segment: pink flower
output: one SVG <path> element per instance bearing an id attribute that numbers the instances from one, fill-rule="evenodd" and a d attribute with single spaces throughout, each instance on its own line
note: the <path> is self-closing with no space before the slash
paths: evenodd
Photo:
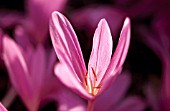
<path id="1" fill-rule="evenodd" d="M 53 70 L 54 64 L 56 61 L 56 57 L 54 51 L 50 50 L 45 50 L 43 46 L 39 45 L 36 49 L 29 47 L 29 50 L 24 50 L 13 41 L 13 40 L 6 36 L 4 36 L 2 44 L 3 46 L 3 59 L 8 70 L 10 79 L 17 92 L 20 96 L 28 109 L 31 111 L 39 110 L 38 109 L 39 104 L 40 106 L 40 102 L 51 94 L 56 93 L 58 89 L 58 84 L 57 80 L 53 74 Z"/>
<path id="2" fill-rule="evenodd" d="M 120 37 L 118 45 L 114 54 L 112 58 L 111 59 L 112 51 L 112 37 L 107 23 L 105 19 L 103 19 L 99 22 L 98 27 L 95 32 L 93 42 L 93 46 L 90 58 L 88 65 L 88 71 L 86 68 L 80 47 L 75 33 L 71 25 L 67 19 L 61 13 L 57 12 L 53 12 L 52 15 L 52 19 L 50 22 L 50 32 L 53 45 L 56 53 L 61 63 L 57 64 L 55 68 L 55 73 L 58 78 L 68 87 L 81 96 L 89 100 L 93 100 L 97 96 L 104 92 L 116 78 L 120 72 L 125 59 L 127 54 L 130 41 L 130 22 L 129 18 L 126 18 Z"/>
<path id="3" fill-rule="evenodd" d="M 7 111 L 7 110 L 0 102 L 0 111 Z"/>

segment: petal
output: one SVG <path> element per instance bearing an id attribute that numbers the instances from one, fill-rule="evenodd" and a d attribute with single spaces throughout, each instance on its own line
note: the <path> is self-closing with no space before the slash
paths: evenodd
<path id="1" fill-rule="evenodd" d="M 50 49 L 49 52 L 50 53 L 48 58 L 46 59 L 48 59 L 47 63 L 48 61 L 47 68 L 46 72 L 47 71 L 46 73 L 51 73 L 49 74 L 54 73 L 53 69 L 54 71 L 54 66 L 57 60 L 57 57 L 54 50 L 52 49 Z"/>
<path id="2" fill-rule="evenodd" d="M 48 25 L 49 19 L 52 12 L 56 10 L 63 10 L 63 9 L 65 5 L 67 0 L 49 0 L 51 1 L 47 0 L 27 0 L 26 2 L 27 18 L 25 22 L 24 21 L 25 28 L 27 28 L 26 30 L 30 31 L 33 36 L 34 34 L 33 39 L 37 42 L 45 42 L 46 39 L 47 41 Z"/>
<path id="3" fill-rule="evenodd" d="M 65 89 L 66 90 L 61 91 L 59 95 L 58 94 L 57 98 L 59 109 L 57 110 L 62 111 L 87 111 L 86 106 L 87 108 L 85 101 L 83 99 L 69 91 Z"/>
<path id="4" fill-rule="evenodd" d="M 112 68 L 113 68 L 113 70 L 116 68 L 122 67 L 122 66 L 124 62 L 129 48 L 130 40 L 130 19 L 128 18 L 126 18 L 124 24 L 124 25 L 121 32 L 120 36 L 119 41 L 114 54 L 112 58 L 111 63 L 109 66 Z"/>
<path id="5" fill-rule="evenodd" d="M 97 97 L 95 102 L 94 111 L 100 111 L 98 110 L 105 111 L 109 111 L 110 108 L 116 105 L 117 105 L 118 102 L 124 97 L 127 92 L 128 89 L 130 85 L 131 80 L 130 78 L 130 74 L 127 72 L 125 72 L 120 75 L 118 77 L 109 89 L 108 89 L 101 95 Z"/>
<path id="6" fill-rule="evenodd" d="M 29 69 L 30 69 L 30 75 L 32 80 L 33 86 L 32 85 L 33 89 L 37 89 L 33 91 L 35 91 L 35 94 L 37 90 L 37 93 L 41 93 L 39 92 L 41 87 L 41 86 L 44 81 L 42 80 L 44 80 L 44 76 L 46 73 L 45 74 L 46 64 L 46 58 L 47 58 L 45 54 L 45 48 L 44 50 L 43 46 L 39 45 L 36 50 L 33 51 L 35 52 L 33 52 L 31 57 Z"/>
<path id="7" fill-rule="evenodd" d="M 61 13 L 57 12 L 53 12 L 52 15 L 52 20 L 50 22 L 50 32 L 53 45 L 58 57 L 60 61 L 68 65 L 78 76 L 81 81 L 84 81 L 84 74 L 86 73 L 86 69 L 84 61 L 80 47 L 75 33 L 70 23 L 69 22 Z"/>
<path id="8" fill-rule="evenodd" d="M 97 75 L 97 81 L 99 84 L 102 77 L 103 77 L 107 69 L 110 62 L 112 51 L 113 44 L 112 42 L 112 38 L 109 27 L 105 19 L 101 19 L 101 20 L 98 25 L 98 27 L 95 32 L 93 40 L 93 45 L 91 54 L 88 66 L 88 72 L 89 70 L 92 76 L 93 74 L 91 73 L 93 73 L 91 68 L 93 68 Z"/>
<path id="9" fill-rule="evenodd" d="M 7 111 L 7 110 L 0 102 L 0 111 Z"/>
<path id="10" fill-rule="evenodd" d="M 141 99 L 137 96 L 132 96 L 125 99 L 125 100 L 120 103 L 122 104 L 119 104 L 116 108 L 115 106 L 114 111 L 126 111 L 128 109 L 130 111 L 145 111 L 143 110 L 147 107 L 146 106 L 143 100 Z M 112 107 L 111 109 L 113 109 Z"/>
<path id="11" fill-rule="evenodd" d="M 25 29 L 21 26 L 17 26 L 15 29 L 15 34 L 14 32 L 15 35 L 14 36 L 16 41 L 19 45 L 25 49 L 29 47 L 28 46 L 32 45 L 31 44 L 30 40 L 29 39 L 30 35 L 25 31 L 27 30 L 23 30 Z"/>
<path id="12" fill-rule="evenodd" d="M 18 45 L 11 39 L 9 37 L 5 36 L 3 39 L 3 58 L 6 66 L 9 72 L 9 76 L 16 90 L 20 95 L 23 99 L 23 100 L 27 100 L 31 95 L 32 94 L 32 90 L 30 86 L 31 84 L 30 78 L 28 70 L 27 65 L 23 56 L 22 51 Z"/>
<path id="13" fill-rule="evenodd" d="M 88 93 L 85 89 L 82 83 L 77 79 L 76 75 L 73 74 L 72 70 L 69 69 L 65 64 L 59 63 L 55 66 L 55 74 L 63 84 L 78 94 L 82 97 L 88 99 L 93 99 L 93 96 Z"/>
<path id="14" fill-rule="evenodd" d="M 13 27 L 17 24 L 20 24 L 22 22 L 23 18 L 24 18 L 22 13 L 19 13 L 15 11 L 11 12 L 12 11 L 7 11 L 3 10 L 3 12 L 1 9 L 0 14 L 0 27 L 2 28 L 6 28 L 4 29 Z"/>
<path id="15" fill-rule="evenodd" d="M 106 72 L 105 77 L 104 76 L 102 80 L 103 84 L 101 90 L 102 93 L 114 80 L 120 72 L 122 70 L 122 66 L 125 60 L 128 50 L 130 42 L 130 19 L 128 18 L 126 18 L 124 24 L 124 25 L 121 32 L 118 44 L 116 48 L 115 52 L 113 56 Z"/>

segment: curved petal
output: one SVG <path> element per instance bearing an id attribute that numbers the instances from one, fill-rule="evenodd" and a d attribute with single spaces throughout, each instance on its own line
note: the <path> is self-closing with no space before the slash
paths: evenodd
<path id="1" fill-rule="evenodd" d="M 116 107 L 115 107 L 114 111 L 126 111 L 128 109 L 130 111 L 145 111 L 143 110 L 147 107 L 146 106 L 143 100 L 137 96 L 132 96 L 125 99 L 125 100 L 121 102 L 121 104 Z"/>
<path id="2" fill-rule="evenodd" d="M 0 111 L 7 111 L 7 110 L 0 102 Z"/>
<path id="3" fill-rule="evenodd" d="M 113 108 L 116 104 L 117 106 L 117 104 L 125 95 L 126 94 L 128 89 L 130 85 L 131 80 L 130 75 L 128 72 L 123 72 L 123 73 L 119 75 L 117 79 L 115 80 L 114 84 L 110 85 L 112 86 L 104 92 L 103 93 L 103 94 L 97 97 L 95 101 L 94 111 L 100 111 L 98 110 L 105 111 L 109 111 L 110 108 L 114 109 Z"/>
<path id="4" fill-rule="evenodd" d="M 94 77 L 92 73 L 93 73 L 92 68 L 93 68 L 97 75 L 96 74 L 97 78 L 97 83 L 100 83 L 100 81 L 104 75 L 107 69 L 110 62 L 112 51 L 113 44 L 112 39 L 112 38 L 109 27 L 105 19 L 101 19 L 101 20 L 98 25 L 98 27 L 95 32 L 93 40 L 93 45 L 91 54 L 88 66 L 88 70 L 92 77 Z"/>
<path id="5" fill-rule="evenodd" d="M 122 67 L 122 66 L 124 62 L 129 48 L 130 40 L 130 19 L 128 18 L 126 18 L 124 22 L 124 23 L 120 36 L 119 41 L 113 56 L 111 62 L 111 64 L 109 66 L 111 70 L 114 70 L 116 68 Z"/>
<path id="6" fill-rule="evenodd" d="M 84 81 L 84 74 L 86 73 L 86 69 L 84 61 L 80 47 L 78 42 L 77 37 L 71 25 L 65 16 L 58 12 L 53 12 L 52 15 L 52 20 L 50 22 L 50 32 L 53 45 L 58 57 L 61 62 L 65 63 L 71 67 L 74 72 L 75 70 L 75 72 L 81 81 Z"/>
<path id="7" fill-rule="evenodd" d="M 77 79 L 76 75 L 74 75 L 72 71 L 64 64 L 60 63 L 58 63 L 55 67 L 55 74 L 64 85 L 71 89 L 82 97 L 88 99 L 93 99 L 94 96 L 90 95 L 85 89 L 82 83 Z"/>
<path id="8" fill-rule="evenodd" d="M 22 52 L 20 48 L 13 40 L 8 37 L 5 36 L 3 39 L 3 58 L 6 66 L 9 72 L 9 76 L 13 84 L 17 91 L 23 99 L 23 100 L 27 100 L 32 94 L 32 90 L 30 86 L 31 84 L 30 78 L 28 70 L 27 65 L 23 56 Z"/>
<path id="9" fill-rule="evenodd" d="M 122 66 L 125 60 L 128 50 L 130 42 L 130 19 L 128 18 L 126 18 L 121 32 L 118 44 L 116 48 L 115 52 L 113 56 L 106 72 L 105 77 L 102 78 L 102 82 L 103 84 L 101 90 L 102 90 L 101 92 L 107 88 L 117 76 L 117 74 L 119 74 L 122 69 Z"/>

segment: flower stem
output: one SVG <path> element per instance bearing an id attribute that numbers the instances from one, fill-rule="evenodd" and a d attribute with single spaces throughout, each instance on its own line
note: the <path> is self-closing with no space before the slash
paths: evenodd
<path id="1" fill-rule="evenodd" d="M 88 100 L 88 106 L 87 111 L 93 111 L 94 107 L 95 100 Z"/>

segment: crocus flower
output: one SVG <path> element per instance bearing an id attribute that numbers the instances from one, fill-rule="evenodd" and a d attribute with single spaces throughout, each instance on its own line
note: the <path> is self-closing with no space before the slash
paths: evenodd
<path id="1" fill-rule="evenodd" d="M 99 22 L 98 27 L 95 32 L 93 42 L 93 46 L 90 58 L 88 65 L 88 71 L 86 68 L 80 47 L 75 33 L 71 25 L 64 15 L 58 12 L 53 12 L 52 15 L 52 19 L 50 22 L 50 32 L 53 45 L 56 53 L 60 61 L 60 63 L 56 65 L 55 70 L 56 75 L 63 83 L 64 84 L 82 97 L 83 97 L 89 100 L 90 101 L 94 101 L 95 97 L 99 95 L 106 90 L 109 86 L 115 79 L 120 72 L 122 68 L 123 63 L 127 54 L 130 41 L 130 22 L 129 18 L 126 18 L 120 37 L 118 45 L 114 54 L 112 58 L 111 59 L 112 51 L 112 38 L 109 27 L 105 19 L 103 19 Z M 90 106 L 92 106 L 93 102 L 89 102 Z M 93 109 L 90 107 L 89 110 Z"/>
<path id="2" fill-rule="evenodd" d="M 76 28 L 79 29 L 83 29 L 87 31 L 87 34 L 91 34 L 89 36 L 93 35 L 93 33 L 97 25 L 100 20 L 100 19 L 105 18 L 107 21 L 110 27 L 111 31 L 113 35 L 111 36 L 116 37 L 117 37 L 120 31 L 124 20 L 127 14 L 121 10 L 116 8 L 114 8 L 110 6 L 94 5 L 90 6 L 88 6 L 74 11 L 71 15 L 71 21 Z"/>
<path id="3" fill-rule="evenodd" d="M 7 111 L 7 110 L 0 102 L 0 111 Z"/>
<path id="4" fill-rule="evenodd" d="M 2 45 L 3 43 L 3 59 L 8 70 L 10 79 L 17 92 L 20 96 L 28 109 L 32 111 L 38 110 L 38 106 L 39 106 L 41 101 L 51 94 L 57 92 L 58 88 L 57 81 L 55 77 L 54 75 L 53 77 L 53 68 L 56 58 L 54 51 L 50 50 L 49 51 L 44 49 L 43 46 L 39 45 L 36 50 L 30 47 L 28 51 L 25 51 L 11 39 L 9 37 L 5 36 L 4 35 Z"/>
<path id="5" fill-rule="evenodd" d="M 143 110 L 147 107 L 146 106 L 144 102 L 140 97 L 135 95 L 131 96 L 125 96 L 130 86 L 131 82 L 130 72 L 125 71 L 124 72 L 120 74 L 112 85 L 101 95 L 96 98 L 94 107 L 94 111 L 126 111 L 128 109 L 130 111 L 145 111 Z"/>

